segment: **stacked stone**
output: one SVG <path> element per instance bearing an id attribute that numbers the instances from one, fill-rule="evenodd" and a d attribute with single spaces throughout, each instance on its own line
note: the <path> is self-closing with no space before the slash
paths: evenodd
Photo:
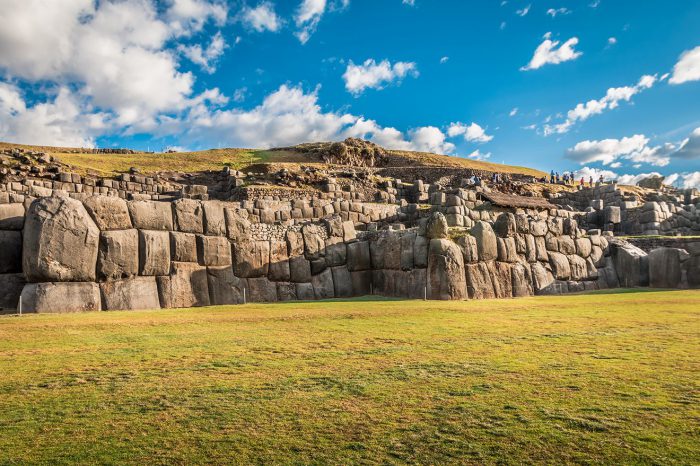
<path id="1" fill-rule="evenodd" d="M 677 204 L 666 202 L 646 202 L 638 211 L 636 216 L 628 218 L 628 226 L 627 231 L 633 234 L 652 235 L 659 235 L 671 233 L 691 233 L 700 231 L 700 212 L 695 205 L 678 206 Z"/>
<path id="2" fill-rule="evenodd" d="M 22 272 L 22 230 L 24 225 L 25 215 L 24 203 L 18 202 L 9 203 L 10 197 L 7 193 L 0 193 L 0 309 L 15 309 L 25 281 Z"/>

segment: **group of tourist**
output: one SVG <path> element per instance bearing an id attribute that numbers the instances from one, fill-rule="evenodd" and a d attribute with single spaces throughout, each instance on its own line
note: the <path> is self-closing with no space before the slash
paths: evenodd
<path id="1" fill-rule="evenodd" d="M 586 180 L 583 175 L 578 181 L 572 172 L 565 172 L 561 175 L 553 170 L 550 173 L 549 177 L 543 177 L 541 181 L 545 183 L 554 184 L 560 184 L 573 186 L 578 184 L 582 188 L 586 186 Z M 591 176 L 587 179 L 588 187 L 593 187 L 594 183 L 594 178 Z M 605 183 L 604 176 L 601 174 L 597 182 L 601 184 Z"/>

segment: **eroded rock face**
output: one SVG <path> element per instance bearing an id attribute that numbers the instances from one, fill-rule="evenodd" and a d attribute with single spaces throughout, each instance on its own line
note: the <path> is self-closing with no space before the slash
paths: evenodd
<path id="1" fill-rule="evenodd" d="M 673 248 L 659 248 L 651 251 L 648 255 L 649 265 L 649 286 L 656 288 L 680 288 L 685 285 L 682 280 L 682 275 L 683 263 L 691 256 L 684 250 Z"/>
<path id="2" fill-rule="evenodd" d="M 441 212 L 434 212 L 428 220 L 426 227 L 426 237 L 430 239 L 439 239 L 448 238 L 449 228 L 446 218 Z"/>
<path id="3" fill-rule="evenodd" d="M 101 231 L 116 230 L 127 230 L 132 228 L 132 223 L 126 201 L 118 197 L 108 196 L 91 196 L 83 201 L 84 206 Z"/>
<path id="4" fill-rule="evenodd" d="M 101 310 L 101 302 L 100 289 L 97 283 L 76 282 L 72 283 L 60 282 L 55 283 L 45 282 L 43 283 L 32 283 L 25 285 L 21 295 L 22 303 L 22 311 L 28 313 L 55 313 L 97 311 Z"/>
<path id="5" fill-rule="evenodd" d="M 464 263 L 461 249 L 452 241 L 445 239 L 432 239 L 430 243 L 427 276 L 427 291 L 429 299 L 448 300 L 458 300 L 467 298 L 467 294 Z"/>
<path id="6" fill-rule="evenodd" d="M 29 282 L 86 282 L 95 281 L 96 277 L 95 270 L 97 259 L 100 232 L 81 202 L 68 198 L 51 197 L 42 198 L 31 204 L 26 218 L 24 232 L 23 269 Z"/>
<path id="7" fill-rule="evenodd" d="M 206 306 L 210 305 L 208 285 L 207 268 L 197 264 L 189 263 L 173 262 L 172 267 L 171 274 L 167 276 L 160 276 L 156 277 L 160 301 L 162 308 L 182 308 L 198 306 Z"/>
<path id="8" fill-rule="evenodd" d="M 478 221 L 471 230 L 471 234 L 475 239 L 477 246 L 480 261 L 488 261 L 495 260 L 498 256 L 497 238 L 490 224 L 484 221 Z"/>
<path id="9" fill-rule="evenodd" d="M 158 291 L 155 277 L 135 277 L 126 279 L 111 281 L 100 284 L 100 288 L 105 310 L 137 310 L 160 309 L 160 302 L 158 298 Z"/>
<path id="10" fill-rule="evenodd" d="M 636 287 L 649 285 L 649 264 L 647 255 L 643 250 L 623 241 L 617 240 L 611 244 L 611 255 L 620 285 L 623 287 Z"/>
<path id="11" fill-rule="evenodd" d="M 125 230 L 103 231 L 100 237 L 100 244 L 97 263 L 97 278 L 102 281 L 124 279 L 138 274 L 139 264 L 139 240 L 138 231 L 134 229 Z"/>

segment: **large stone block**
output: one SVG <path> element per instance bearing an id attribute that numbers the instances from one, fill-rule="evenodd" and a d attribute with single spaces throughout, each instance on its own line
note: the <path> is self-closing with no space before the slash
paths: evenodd
<path id="1" fill-rule="evenodd" d="M 70 198 L 48 197 L 38 199 L 32 203 L 27 214 L 23 236 L 23 270 L 29 282 L 73 281 L 80 282 L 94 281 L 96 277 L 95 272 L 98 252 L 99 230 L 81 202 Z"/>
<path id="2" fill-rule="evenodd" d="M 562 236 L 558 238 L 558 252 L 563 254 L 568 255 L 576 254 L 576 245 L 573 239 L 569 236 Z"/>
<path id="3" fill-rule="evenodd" d="M 198 262 L 198 256 L 196 235 L 190 233 L 170 232 L 170 239 L 171 257 L 173 261 L 182 262 Z"/>
<path id="4" fill-rule="evenodd" d="M 0 230 L 22 230 L 25 222 L 25 208 L 23 203 L 12 203 L 10 204 L 0 204 Z"/>
<path id="5" fill-rule="evenodd" d="M 271 240 L 270 245 L 270 261 L 268 277 L 271 281 L 285 282 L 289 282 L 291 275 L 288 253 L 288 249 L 286 241 L 275 240 Z"/>
<path id="6" fill-rule="evenodd" d="M 495 294 L 489 270 L 486 262 L 475 263 L 467 264 L 465 267 L 468 295 L 472 299 L 485 299 L 494 298 Z"/>
<path id="7" fill-rule="evenodd" d="M 243 290 L 247 284 L 245 280 L 237 277 L 234 275 L 232 267 L 228 266 L 222 267 L 207 267 L 207 275 L 210 303 L 212 305 L 243 304 Z"/>
<path id="8" fill-rule="evenodd" d="M 467 293 L 464 263 L 461 249 L 455 243 L 450 240 L 444 239 L 434 239 L 430 241 L 427 277 L 427 291 L 429 299 L 448 300 L 458 300 L 467 298 Z"/>
<path id="9" fill-rule="evenodd" d="M 57 313 L 91 311 L 101 311 L 101 302 L 100 289 L 97 283 L 75 282 L 70 283 L 62 282 L 46 282 L 26 284 L 21 294 L 22 306 L 22 311 L 28 313 Z"/>
<path id="10" fill-rule="evenodd" d="M 389 269 L 397 270 L 401 269 L 401 236 L 393 232 L 391 232 L 385 237 L 384 248 L 384 268 Z"/>
<path id="11" fill-rule="evenodd" d="M 571 279 L 575 281 L 580 281 L 585 280 L 588 276 L 588 268 L 586 260 L 581 257 L 577 255 L 569 255 L 568 258 L 570 267 L 571 275 Z"/>
<path id="12" fill-rule="evenodd" d="M 361 271 L 354 271 L 350 272 L 352 285 L 352 292 L 354 296 L 361 296 L 370 295 L 372 292 L 372 270 L 363 270 Z"/>
<path id="13" fill-rule="evenodd" d="M 173 216 L 171 203 L 167 202 L 145 201 L 133 201 L 128 203 L 128 208 L 135 228 L 139 229 L 148 230 L 169 231 L 173 230 Z"/>
<path id="14" fill-rule="evenodd" d="M 554 252 L 549 252 L 549 262 L 551 266 L 552 272 L 554 276 L 557 280 L 568 280 L 571 276 L 571 269 L 568 257 L 560 253 Z"/>
<path id="15" fill-rule="evenodd" d="M 320 258 L 324 255 L 325 243 L 323 229 L 321 226 L 313 224 L 307 224 L 302 227 L 302 233 L 305 245 L 305 253 L 308 260 L 315 260 Z"/>
<path id="16" fill-rule="evenodd" d="M 413 253 L 414 266 L 417 268 L 426 268 L 428 264 L 428 258 L 429 242 L 430 240 L 426 237 L 421 235 L 417 235 L 415 239 L 414 246 L 414 255 Z"/>
<path id="17" fill-rule="evenodd" d="M 348 269 L 353 272 L 358 271 L 369 270 L 371 267 L 370 249 L 368 241 L 358 241 L 347 245 L 347 261 Z"/>
<path id="18" fill-rule="evenodd" d="M 347 266 L 337 266 L 331 268 L 332 276 L 334 287 L 334 293 L 335 297 L 343 298 L 352 297 L 353 293 L 352 278 Z"/>
<path id="19" fill-rule="evenodd" d="M 284 302 L 289 301 L 294 301 L 298 299 L 297 295 L 296 284 L 288 282 L 276 282 L 278 301 Z"/>
<path id="20" fill-rule="evenodd" d="M 533 287 L 531 274 L 529 266 L 518 263 L 511 268 L 512 278 L 512 293 L 514 297 L 524 297 L 533 295 Z"/>
<path id="21" fill-rule="evenodd" d="M 555 279 L 552 273 L 540 261 L 535 263 L 531 264 L 531 270 L 533 286 L 536 294 L 552 294 L 547 292 L 555 286 Z"/>
<path id="22" fill-rule="evenodd" d="M 417 236 L 415 232 L 410 232 L 403 235 L 400 240 L 401 251 L 400 252 L 400 269 L 405 271 L 410 270 L 414 268 L 414 244 Z"/>
<path id="23" fill-rule="evenodd" d="M 482 221 L 477 221 L 471 231 L 471 235 L 475 238 L 479 254 L 479 261 L 487 261 L 494 260 L 498 257 L 497 241 L 496 236 L 489 223 Z"/>
<path id="24" fill-rule="evenodd" d="M 306 283 L 311 281 L 311 277 L 312 275 L 310 262 L 303 256 L 297 256 L 289 258 L 289 265 L 291 281 L 297 283 Z"/>
<path id="25" fill-rule="evenodd" d="M 160 309 L 160 303 L 157 285 L 155 277 L 136 277 L 127 279 L 107 282 L 100 284 L 100 289 L 104 305 L 104 310 L 131 310 L 154 309 Z"/>
<path id="26" fill-rule="evenodd" d="M 346 264 L 347 249 L 342 237 L 334 237 L 336 236 L 326 239 L 325 244 L 325 257 L 327 265 L 330 267 L 338 266 Z"/>
<path id="27" fill-rule="evenodd" d="M 192 199 L 179 199 L 173 203 L 173 208 L 175 220 L 175 229 L 182 232 L 200 234 L 204 232 L 203 208 L 200 202 Z"/>
<path id="28" fill-rule="evenodd" d="M 111 196 L 103 196 L 92 196 L 85 199 L 83 203 L 87 211 L 101 231 L 116 230 L 125 230 L 132 229 L 133 227 L 126 201 L 122 198 Z"/>
<path id="29" fill-rule="evenodd" d="M 202 205 L 204 216 L 204 234 L 212 236 L 227 236 L 226 221 L 224 211 L 224 205 L 218 201 L 203 201 Z"/>
<path id="30" fill-rule="evenodd" d="M 19 273 L 15 274 L 0 274 L 0 313 L 3 311 L 11 311 L 13 314 L 17 309 L 20 295 L 26 283 L 23 274 Z"/>
<path id="31" fill-rule="evenodd" d="M 510 213 L 504 213 L 499 215 L 495 222 L 494 221 L 493 229 L 496 235 L 502 238 L 507 238 L 511 237 L 515 235 L 517 231 L 517 227 L 516 220 L 514 214 Z"/>
<path id="32" fill-rule="evenodd" d="M 311 281 L 314 291 L 315 299 L 330 299 L 334 297 L 335 291 L 331 269 L 327 269 L 319 274 L 313 276 Z"/>
<path id="33" fill-rule="evenodd" d="M 297 283 L 295 284 L 297 299 L 303 301 L 307 300 L 315 300 L 315 295 L 313 285 L 310 283 Z"/>
<path id="34" fill-rule="evenodd" d="M 255 278 L 249 278 L 246 280 L 248 285 L 247 292 L 247 302 L 275 302 L 278 300 L 277 287 L 276 283 L 271 281 L 266 277 L 259 277 Z"/>
<path id="35" fill-rule="evenodd" d="M 22 272 L 22 235 L 20 231 L 0 231 L 0 274 Z"/>
<path id="36" fill-rule="evenodd" d="M 590 238 L 579 238 L 575 240 L 576 246 L 576 254 L 584 258 L 588 258 L 591 254 L 592 250 L 592 244 Z"/>
<path id="37" fill-rule="evenodd" d="M 438 239 L 447 238 L 449 229 L 447 220 L 444 215 L 440 212 L 433 212 L 429 218 L 426 227 L 426 237 L 430 239 Z"/>
<path id="38" fill-rule="evenodd" d="M 139 230 L 139 273 L 143 276 L 162 276 L 167 275 L 170 271 L 170 239 L 169 232 L 163 231 Z"/>
<path id="39" fill-rule="evenodd" d="M 512 263 L 517 262 L 519 258 L 517 253 L 515 239 L 512 237 L 498 237 L 497 240 L 498 260 L 502 262 L 507 262 Z"/>
<path id="40" fill-rule="evenodd" d="M 109 280 L 125 279 L 138 274 L 139 270 L 139 238 L 138 231 L 134 229 L 126 230 L 103 231 L 100 235 L 100 240 L 97 264 L 97 277 L 100 281 Z"/>
<path id="41" fill-rule="evenodd" d="M 269 271 L 270 249 L 270 245 L 269 241 L 248 241 L 234 243 L 234 253 L 233 266 L 235 275 L 242 278 L 251 278 L 267 276 Z"/>
<path id="42" fill-rule="evenodd" d="M 193 263 L 189 263 L 173 262 L 170 276 L 160 276 L 156 278 L 157 282 L 160 302 L 162 308 L 184 308 L 210 305 L 208 285 L 208 276 L 206 267 Z"/>
<path id="43" fill-rule="evenodd" d="M 680 249 L 663 247 L 652 250 L 648 255 L 649 267 L 649 286 L 656 288 L 679 288 L 683 287 L 682 278 L 682 259 L 688 258 L 687 252 Z"/>
<path id="44" fill-rule="evenodd" d="M 247 242 L 251 240 L 250 231 L 251 223 L 248 218 L 248 213 L 246 209 L 226 208 L 224 210 L 228 238 L 235 242 Z"/>
<path id="45" fill-rule="evenodd" d="M 486 264 L 488 266 L 494 288 L 496 298 L 509 298 L 513 296 L 512 281 L 512 264 L 501 262 L 490 262 Z"/>
<path id="46" fill-rule="evenodd" d="M 231 245 L 226 237 L 197 235 L 197 249 L 198 261 L 200 265 L 211 266 L 229 266 L 232 264 Z"/>
<path id="47" fill-rule="evenodd" d="M 610 245 L 611 258 L 621 287 L 632 287 L 647 286 L 649 282 L 649 263 L 647 255 L 644 251 L 628 243 L 619 241 L 616 241 Z"/>

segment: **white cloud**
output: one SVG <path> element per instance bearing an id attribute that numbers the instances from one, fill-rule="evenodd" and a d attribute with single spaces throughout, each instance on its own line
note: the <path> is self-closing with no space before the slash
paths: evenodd
<path id="1" fill-rule="evenodd" d="M 582 176 L 587 183 L 589 177 L 593 177 L 594 181 L 598 181 L 599 177 L 602 175 L 605 181 L 616 181 L 620 184 L 633 186 L 645 179 L 651 177 L 660 177 L 664 175 L 658 172 L 653 172 L 634 174 L 625 174 L 619 175 L 618 173 L 608 170 L 603 170 L 586 166 L 574 172 L 575 179 L 580 179 Z M 675 173 L 665 175 L 664 180 L 664 184 L 677 186 L 683 188 L 700 188 L 700 172 Z"/>
<path id="2" fill-rule="evenodd" d="M 442 56 L 440 60 L 440 64 L 444 64 L 448 62 L 449 61 L 449 57 L 447 56 Z"/>
<path id="3" fill-rule="evenodd" d="M 561 41 L 551 41 L 551 33 L 547 33 L 543 42 L 537 47 L 531 60 L 528 65 L 521 67 L 521 71 L 534 70 L 548 64 L 559 64 L 567 61 L 574 60 L 581 56 L 582 52 L 573 49 L 579 42 L 578 38 L 574 37 L 559 45 Z"/>
<path id="4" fill-rule="evenodd" d="M 469 142 L 477 142 L 484 143 L 492 140 L 494 136 L 487 135 L 484 129 L 478 124 L 473 122 L 469 125 L 466 125 L 460 122 L 451 123 L 447 132 L 450 137 L 455 137 L 463 134 L 465 140 Z"/>
<path id="5" fill-rule="evenodd" d="M 687 82 L 700 80 L 700 45 L 692 49 L 684 52 L 680 57 L 673 69 L 673 73 L 668 82 L 672 84 L 681 84 Z"/>
<path id="6" fill-rule="evenodd" d="M 108 116 L 100 113 L 87 114 L 80 99 L 67 88 L 60 88 L 51 101 L 28 106 L 19 89 L 13 85 L 0 82 L 0 140 L 37 145 L 54 145 L 72 147 L 94 147 L 94 135 L 109 126 Z"/>
<path id="7" fill-rule="evenodd" d="M 680 186 L 687 189 L 691 188 L 700 189 L 700 171 L 697 171 L 689 173 L 681 174 L 680 177 L 680 183 L 679 181 Z"/>
<path id="8" fill-rule="evenodd" d="M 591 167 L 586 166 L 574 172 L 574 179 L 580 179 L 582 176 L 587 183 L 592 176 L 594 183 L 598 181 L 601 175 L 603 176 L 604 180 L 613 180 L 618 178 L 618 175 L 616 173 L 609 170 L 603 170 Z"/>
<path id="9" fill-rule="evenodd" d="M 518 114 L 519 109 L 516 107 L 509 112 L 509 116 L 512 117 Z"/>
<path id="10" fill-rule="evenodd" d="M 386 85 L 395 81 L 400 82 L 404 77 L 409 76 L 418 77 L 418 71 L 415 63 L 411 62 L 397 62 L 392 65 L 388 60 L 384 60 L 378 63 L 373 59 L 368 59 L 361 65 L 355 65 L 351 60 L 348 64 L 343 77 L 346 89 L 355 95 L 359 95 L 367 88 L 381 89 Z"/>
<path id="11" fill-rule="evenodd" d="M 683 159 L 693 159 L 700 158 L 700 126 L 691 133 L 689 137 L 684 140 L 680 145 L 679 149 L 673 156 Z"/>
<path id="12" fill-rule="evenodd" d="M 666 144 L 654 147 L 648 145 L 649 139 L 643 135 L 639 134 L 619 139 L 589 140 L 581 141 L 567 151 L 567 158 L 577 161 L 582 165 L 594 162 L 600 162 L 604 165 L 610 165 L 616 162 L 621 158 L 637 163 L 645 163 L 662 167 L 670 164 L 670 157 L 677 148 L 674 144 Z"/>
<path id="13" fill-rule="evenodd" d="M 528 14 L 531 8 L 531 4 L 528 4 L 527 6 L 523 8 L 516 11 L 516 14 L 519 16 L 523 17 Z"/>
<path id="14" fill-rule="evenodd" d="M 228 11 L 224 1 L 192 0 L 170 0 L 170 7 L 166 13 L 170 28 L 178 34 L 188 35 L 194 32 L 199 32 L 210 19 L 220 26 L 226 22 Z M 151 2 L 141 1 L 144 5 Z"/>
<path id="15" fill-rule="evenodd" d="M 282 25 L 282 21 L 276 13 L 274 9 L 274 5 L 268 1 L 264 1 L 254 8 L 245 6 L 239 16 L 242 22 L 257 32 L 269 31 L 274 32 L 278 31 Z"/>
<path id="16" fill-rule="evenodd" d="M 589 7 L 593 8 L 597 8 L 600 5 L 601 1 L 602 0 L 595 0 L 589 4 Z"/>
<path id="17" fill-rule="evenodd" d="M 629 102 L 633 96 L 653 86 L 657 80 L 656 76 L 648 75 L 643 75 L 636 85 L 613 88 L 609 88 L 603 98 L 596 100 L 591 100 L 585 103 L 580 103 L 573 109 L 568 111 L 566 120 L 558 124 L 544 126 L 544 135 L 561 134 L 568 132 L 575 123 L 579 121 L 583 121 L 594 115 L 599 114 L 606 110 L 617 108 L 622 101 Z"/>
<path id="18" fill-rule="evenodd" d="M 572 11 L 565 7 L 561 7 L 561 8 L 554 9 L 556 8 L 551 8 L 546 11 L 546 14 L 552 16 L 552 18 L 554 18 L 558 15 L 566 15 L 572 13 L 570 12 Z"/>
<path id="19" fill-rule="evenodd" d="M 402 0 L 402 4 L 403 4 L 411 6 L 415 6 L 415 0 Z"/>
<path id="20" fill-rule="evenodd" d="M 296 34 L 300 42 L 304 44 L 308 41 L 310 37 L 315 31 L 326 9 L 326 0 L 302 0 L 295 16 L 295 23 L 299 30 Z"/>
<path id="21" fill-rule="evenodd" d="M 614 37 L 609 37 L 607 42 L 608 42 L 609 45 L 615 45 L 617 43 L 617 39 Z"/>
<path id="22" fill-rule="evenodd" d="M 201 45 L 197 44 L 189 46 L 180 45 L 177 49 L 192 62 L 201 66 L 204 71 L 210 74 L 214 73 L 216 69 L 216 62 L 223 54 L 227 46 L 222 36 L 221 32 L 217 32 L 208 46 L 203 49 Z"/>
<path id="23" fill-rule="evenodd" d="M 479 149 L 476 150 L 467 155 L 467 157 L 476 160 L 485 160 L 490 158 L 492 154 L 490 152 L 488 153 L 481 153 Z"/>

